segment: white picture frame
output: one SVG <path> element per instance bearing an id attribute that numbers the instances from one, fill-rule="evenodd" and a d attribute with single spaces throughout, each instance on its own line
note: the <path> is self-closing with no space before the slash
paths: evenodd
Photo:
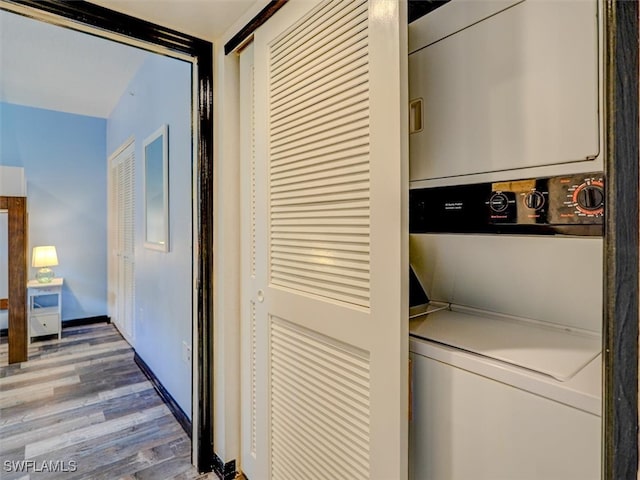
<path id="1" fill-rule="evenodd" d="M 143 201 L 144 209 L 144 247 L 150 249 L 165 252 L 169 252 L 169 174 L 168 125 L 164 124 L 157 130 L 144 140 L 143 147 L 144 187 Z"/>

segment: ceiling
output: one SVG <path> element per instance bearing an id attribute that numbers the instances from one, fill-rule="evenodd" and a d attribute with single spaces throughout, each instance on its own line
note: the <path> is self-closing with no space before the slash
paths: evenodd
<path id="1" fill-rule="evenodd" d="M 150 53 L 136 48 L 35 20 L 0 10 L 0 101 L 40 108 L 103 118 L 108 117 L 125 91 L 136 72 Z M 95 3 L 198 37 L 211 40 L 219 37 L 243 15 L 256 0 L 99 0 Z"/>
<path id="2" fill-rule="evenodd" d="M 254 4 L 257 0 L 92 0 L 93 3 L 179 31 L 205 40 L 216 41 L 229 28 Z"/>
<path id="3" fill-rule="evenodd" d="M 40 22 L 0 10 L 0 29 L 2 41 L 0 47 L 0 100 L 9 103 L 104 118 L 108 117 L 148 53 L 138 49 L 67 29 Z"/>

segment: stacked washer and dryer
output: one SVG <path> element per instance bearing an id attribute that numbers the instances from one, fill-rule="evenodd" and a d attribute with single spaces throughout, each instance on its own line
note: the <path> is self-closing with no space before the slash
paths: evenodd
<path id="1" fill-rule="evenodd" d="M 537 0 L 511 1 L 453 0 L 409 25 L 410 123 L 410 212 L 412 407 L 410 430 L 410 478 L 417 480 L 589 480 L 601 478 L 601 365 L 604 179 L 602 5 L 596 0 L 573 2 Z"/>

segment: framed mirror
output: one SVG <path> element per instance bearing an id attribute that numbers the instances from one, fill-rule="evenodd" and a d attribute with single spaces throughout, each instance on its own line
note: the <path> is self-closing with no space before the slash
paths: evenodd
<path id="1" fill-rule="evenodd" d="M 144 215 L 145 237 L 144 246 L 148 248 L 165 252 L 169 252 L 169 223 L 168 154 L 168 125 L 163 125 L 145 140 L 143 146 L 144 176 Z"/>

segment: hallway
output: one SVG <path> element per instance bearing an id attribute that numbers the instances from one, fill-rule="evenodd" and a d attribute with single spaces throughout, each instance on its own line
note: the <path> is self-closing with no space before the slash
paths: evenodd
<path id="1" fill-rule="evenodd" d="M 112 324 L 98 324 L 64 328 L 62 340 L 35 341 L 29 348 L 29 362 L 7 365 L 7 338 L 3 337 L 0 343 L 0 440 L 1 476 L 4 480 L 19 479 L 112 479 L 117 478 L 160 479 L 166 478 L 187 479 L 216 478 L 212 474 L 199 476 L 190 463 L 190 440 L 134 361 L 134 352 Z"/>

